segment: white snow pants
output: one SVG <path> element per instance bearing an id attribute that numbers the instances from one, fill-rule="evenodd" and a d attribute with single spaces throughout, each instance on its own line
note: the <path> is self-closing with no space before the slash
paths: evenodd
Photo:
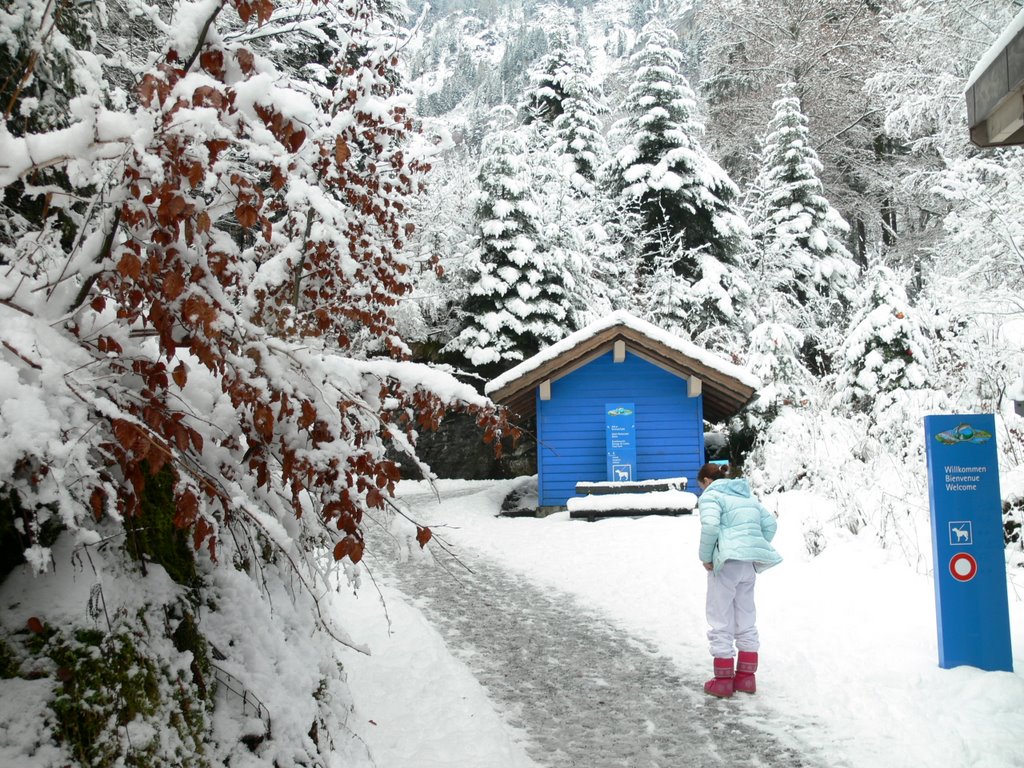
<path id="1" fill-rule="evenodd" d="M 716 658 L 732 658 L 735 654 L 734 648 L 743 651 L 758 651 L 759 639 L 755 624 L 756 616 L 754 593 L 756 573 L 752 562 L 726 560 L 717 573 L 708 572 L 706 615 L 709 626 L 708 637 L 711 655 Z"/>

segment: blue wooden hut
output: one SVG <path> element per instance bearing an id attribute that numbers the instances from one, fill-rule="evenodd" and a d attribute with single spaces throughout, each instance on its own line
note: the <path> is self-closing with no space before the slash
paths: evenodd
<path id="1" fill-rule="evenodd" d="M 560 509 L 576 492 L 576 483 L 627 481 L 631 482 L 686 477 L 691 488 L 696 488 L 696 473 L 704 459 L 704 421 L 721 422 L 732 416 L 752 400 L 760 383 L 752 374 L 702 348 L 621 310 L 586 327 L 526 360 L 487 384 L 486 393 L 497 403 L 504 405 L 524 420 L 536 415 L 539 507 Z"/>

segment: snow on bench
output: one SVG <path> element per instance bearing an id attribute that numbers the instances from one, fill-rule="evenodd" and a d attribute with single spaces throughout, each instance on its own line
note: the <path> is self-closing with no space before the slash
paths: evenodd
<path id="1" fill-rule="evenodd" d="M 592 520 L 598 517 L 625 516 L 690 514 L 696 507 L 698 498 L 695 494 L 681 490 L 667 490 L 642 493 L 608 493 L 594 494 L 583 497 L 574 497 L 567 500 L 566 505 L 571 518 L 586 518 Z"/>
<path id="2" fill-rule="evenodd" d="M 581 481 L 576 483 L 575 490 L 577 494 L 609 494 L 634 493 L 645 493 L 659 491 L 684 490 L 688 487 L 688 477 L 678 477 L 646 480 L 640 481 Z"/>

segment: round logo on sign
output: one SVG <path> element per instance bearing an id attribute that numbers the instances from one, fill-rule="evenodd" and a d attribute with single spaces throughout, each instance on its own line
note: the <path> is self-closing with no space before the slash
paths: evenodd
<path id="1" fill-rule="evenodd" d="M 953 578 L 959 581 L 964 582 L 970 581 L 976 575 L 978 567 L 975 559 L 970 554 L 964 553 L 958 553 L 951 558 L 949 565 L 949 569 Z"/>

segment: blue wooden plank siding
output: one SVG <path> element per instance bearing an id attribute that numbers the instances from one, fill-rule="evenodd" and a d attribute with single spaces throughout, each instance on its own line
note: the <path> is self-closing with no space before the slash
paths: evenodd
<path id="1" fill-rule="evenodd" d="M 635 435 L 637 462 L 634 479 L 641 480 L 686 476 L 691 489 L 696 487 L 696 475 L 704 456 L 702 397 L 687 397 L 687 381 L 628 352 L 623 363 L 613 363 L 613 356 L 611 351 L 552 383 L 550 400 L 544 401 L 537 396 L 538 464 L 539 502 L 540 506 L 561 506 L 574 495 L 576 482 L 606 480 L 605 403 L 632 402 L 635 406 Z"/>

